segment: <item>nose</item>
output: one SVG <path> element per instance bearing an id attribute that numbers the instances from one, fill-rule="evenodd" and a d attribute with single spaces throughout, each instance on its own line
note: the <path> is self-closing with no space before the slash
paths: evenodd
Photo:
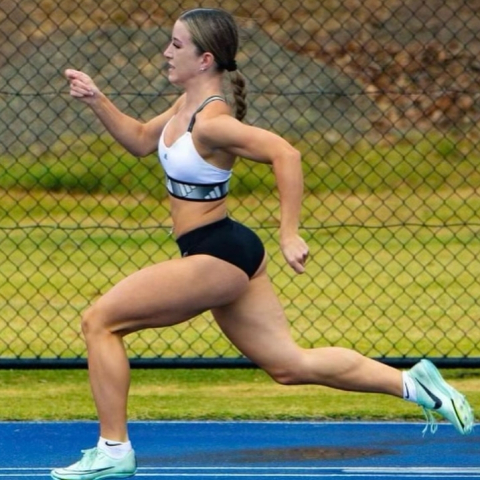
<path id="1" fill-rule="evenodd" d="M 167 58 L 172 58 L 171 51 L 171 43 L 169 43 L 169 44 L 165 50 L 164 52 L 164 56 Z"/>

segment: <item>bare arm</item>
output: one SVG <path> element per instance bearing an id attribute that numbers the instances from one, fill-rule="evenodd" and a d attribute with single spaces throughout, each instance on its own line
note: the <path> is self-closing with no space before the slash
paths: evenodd
<path id="1" fill-rule="evenodd" d="M 177 103 L 170 109 L 146 123 L 141 122 L 123 113 L 101 92 L 90 77 L 86 74 L 77 70 L 67 69 L 65 75 L 70 84 L 70 92 L 71 96 L 82 101 L 90 107 L 112 136 L 131 153 L 136 156 L 144 156 L 150 154 L 157 148 L 158 140 L 163 129 L 169 118 L 174 114 L 177 107 Z"/>
<path id="2" fill-rule="evenodd" d="M 197 132 L 201 142 L 213 149 L 219 148 L 234 155 L 262 163 L 271 164 L 273 168 L 280 197 L 281 220 L 280 231 L 280 239 L 282 251 L 288 263 L 298 273 L 304 273 L 304 266 L 308 253 L 308 245 L 298 236 L 298 232 L 303 194 L 303 177 L 300 153 L 286 141 L 274 133 L 256 127 L 248 126 L 227 115 L 218 115 L 199 124 Z"/>

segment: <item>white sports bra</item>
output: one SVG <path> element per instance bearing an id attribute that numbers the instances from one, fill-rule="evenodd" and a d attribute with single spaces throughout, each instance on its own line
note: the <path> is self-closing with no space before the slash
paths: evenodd
<path id="1" fill-rule="evenodd" d="M 193 115 L 186 132 L 181 136 L 169 147 L 165 146 L 164 135 L 170 121 L 165 126 L 159 139 L 158 150 L 159 159 L 166 175 L 166 184 L 168 192 L 173 196 L 184 200 L 197 201 L 213 201 L 223 198 L 227 195 L 229 182 L 232 172 L 231 170 L 224 170 L 209 163 L 200 156 L 195 147 L 192 138 L 192 131 L 195 121 L 196 114 L 202 110 L 209 103 L 216 100 L 226 101 L 221 96 L 213 96 L 206 99 Z"/>

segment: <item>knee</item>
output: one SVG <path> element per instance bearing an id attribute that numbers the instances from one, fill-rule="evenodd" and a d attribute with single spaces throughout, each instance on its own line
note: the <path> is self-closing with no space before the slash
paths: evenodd
<path id="1" fill-rule="evenodd" d="M 272 365 L 264 369 L 274 381 L 282 385 L 298 385 L 311 384 L 314 376 L 315 362 L 313 362 L 310 354 L 310 350 L 301 348 L 297 348 L 295 351 L 291 351 L 288 355 L 283 356 L 275 365 Z"/>
<path id="2" fill-rule="evenodd" d="M 95 336 L 109 331 L 106 327 L 105 314 L 99 306 L 93 305 L 87 309 L 84 313 L 82 317 L 81 324 L 81 329 L 83 336 L 87 339 L 93 336 Z"/>
<path id="3" fill-rule="evenodd" d="M 297 366 L 297 364 L 286 366 L 278 366 L 273 368 L 265 369 L 266 373 L 277 383 L 283 385 L 300 385 L 305 383 L 304 376 L 301 368 Z"/>

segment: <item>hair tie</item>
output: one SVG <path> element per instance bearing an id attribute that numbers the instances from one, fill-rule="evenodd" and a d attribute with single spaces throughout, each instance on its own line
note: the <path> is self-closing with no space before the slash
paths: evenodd
<path id="1" fill-rule="evenodd" d="M 235 60 L 231 60 L 226 64 L 225 68 L 228 72 L 232 72 L 237 70 L 237 64 Z"/>

